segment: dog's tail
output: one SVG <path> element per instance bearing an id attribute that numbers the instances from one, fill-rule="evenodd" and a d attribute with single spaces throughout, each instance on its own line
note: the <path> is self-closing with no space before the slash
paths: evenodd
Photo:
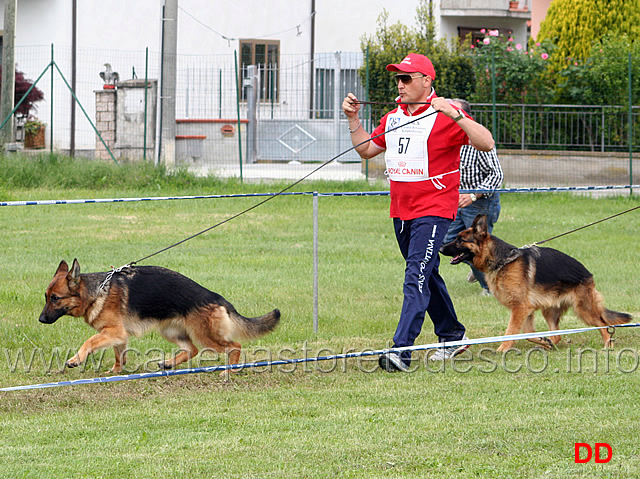
<path id="1" fill-rule="evenodd" d="M 613 325 L 624 324 L 629 322 L 633 319 L 631 315 L 627 313 L 623 313 L 615 311 L 610 310 L 604 307 L 602 318 L 607 325 Z"/>
<path id="2" fill-rule="evenodd" d="M 574 309 L 586 324 L 594 326 L 613 325 L 624 324 L 630 322 L 633 318 L 630 314 L 609 310 L 604 305 L 604 300 L 602 294 L 596 290 L 592 277 L 590 278 L 586 285 L 589 291 L 584 294 L 581 301 L 574 305 Z"/>
<path id="3" fill-rule="evenodd" d="M 280 311 L 276 309 L 260 317 L 248 318 L 241 315 L 234 309 L 229 309 L 228 312 L 234 327 L 234 331 L 233 338 L 239 340 L 243 339 L 248 340 L 256 338 L 273 331 L 278 324 L 281 316 Z"/>

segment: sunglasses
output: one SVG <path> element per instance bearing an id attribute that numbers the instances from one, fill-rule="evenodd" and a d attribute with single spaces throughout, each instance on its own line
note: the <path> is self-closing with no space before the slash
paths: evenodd
<path id="1" fill-rule="evenodd" d="M 398 83 L 402 80 L 402 83 L 406 85 L 411 83 L 414 79 L 425 77 L 426 75 L 421 74 L 420 76 L 412 76 L 408 74 L 398 74 L 394 76 L 394 78 L 397 84 Z"/>

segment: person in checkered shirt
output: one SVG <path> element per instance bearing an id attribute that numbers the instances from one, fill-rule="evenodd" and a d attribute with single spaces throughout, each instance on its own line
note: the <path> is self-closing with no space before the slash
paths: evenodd
<path id="1" fill-rule="evenodd" d="M 492 192 L 501 187 L 504 177 L 495 146 L 489 151 L 480 151 L 470 145 L 463 145 L 460 151 L 460 190 L 476 190 L 476 192 L 459 194 L 458 209 L 455 220 L 450 224 L 444 243 L 445 244 L 453 240 L 459 232 L 470 227 L 475 217 L 479 214 L 487 216 L 489 230 L 490 234 L 494 224 L 498 219 L 501 210 L 500 199 L 500 194 Z M 477 270 L 469 263 L 471 271 L 466 279 L 470 282 L 477 282 L 482 288 L 482 295 L 491 295 L 483 274 Z M 463 110 L 467 115 L 471 115 L 470 105 L 466 100 L 456 99 L 451 102 L 457 107 Z"/>

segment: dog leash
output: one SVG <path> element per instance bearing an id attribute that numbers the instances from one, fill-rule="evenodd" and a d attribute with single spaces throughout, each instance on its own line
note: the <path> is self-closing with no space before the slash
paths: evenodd
<path id="1" fill-rule="evenodd" d="M 634 207 L 602 219 L 593 222 L 571 230 L 549 238 L 544 240 L 525 245 L 521 248 L 528 248 L 539 245 L 570 234 L 600 223 L 614 218 L 630 212 L 640 208 L 640 205 Z"/>
<path id="2" fill-rule="evenodd" d="M 362 101 L 358 100 L 351 103 L 357 105 L 431 105 L 431 102 L 400 102 L 388 101 L 384 102 L 380 101 Z"/>
<path id="3" fill-rule="evenodd" d="M 226 223 L 231 221 L 255 209 L 289 190 L 309 177 L 336 159 L 381 136 L 438 113 L 438 110 L 424 115 L 422 115 L 395 127 L 389 129 L 375 136 L 369 138 L 356 145 L 353 146 L 328 160 L 301 178 L 287 186 L 273 195 L 238 213 L 220 222 L 175 243 L 159 250 L 140 259 L 127 264 L 117 269 L 120 270 L 127 266 L 131 266 L 144 261 L 148 259 L 184 243 Z"/>
<path id="4" fill-rule="evenodd" d="M 123 269 L 137 264 L 182 244 L 214 229 L 243 215 L 264 204 L 276 197 L 281 195 L 306 179 L 333 161 L 349 152 L 354 150 L 363 145 L 392 131 L 396 130 L 430 116 L 439 113 L 435 111 L 428 114 L 419 116 L 401 125 L 399 125 L 367 139 L 358 144 L 351 147 L 328 160 L 304 176 L 272 195 L 250 207 L 211 226 L 177 242 L 139 259 L 125 264 L 108 272 L 106 278 L 100 285 L 100 290 L 104 290 L 111 280 L 114 274 L 121 272 Z"/>

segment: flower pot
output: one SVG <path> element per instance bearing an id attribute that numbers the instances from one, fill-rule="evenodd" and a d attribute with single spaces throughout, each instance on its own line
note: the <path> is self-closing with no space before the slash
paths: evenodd
<path id="1" fill-rule="evenodd" d="M 44 125 L 36 131 L 25 132 L 24 141 L 24 149 L 41 149 L 45 148 L 45 127 Z"/>

